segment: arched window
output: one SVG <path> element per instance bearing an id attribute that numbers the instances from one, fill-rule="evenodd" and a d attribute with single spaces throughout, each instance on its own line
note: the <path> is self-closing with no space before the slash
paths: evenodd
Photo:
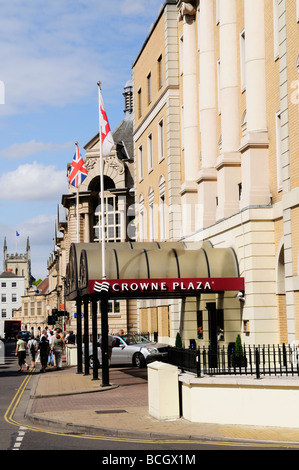
<path id="1" fill-rule="evenodd" d="M 149 241 L 154 241 L 155 239 L 155 223 L 154 204 L 154 192 L 152 188 L 150 188 L 149 191 L 148 195 L 149 209 Z"/>
<path id="2" fill-rule="evenodd" d="M 139 230 L 138 228 L 139 233 L 139 237 L 138 237 L 140 241 L 144 241 L 145 226 L 144 207 L 144 199 L 142 193 L 139 197 Z"/>
<path id="3" fill-rule="evenodd" d="M 160 240 L 162 241 L 166 240 L 166 214 L 165 193 L 165 180 L 164 176 L 161 176 L 159 180 L 159 203 L 160 223 Z"/>
<path id="4" fill-rule="evenodd" d="M 279 294 L 285 294 L 285 271 L 284 250 L 284 245 L 282 245 L 278 253 L 277 262 L 277 266 L 276 281 L 277 279 L 276 286 L 276 293 Z"/>

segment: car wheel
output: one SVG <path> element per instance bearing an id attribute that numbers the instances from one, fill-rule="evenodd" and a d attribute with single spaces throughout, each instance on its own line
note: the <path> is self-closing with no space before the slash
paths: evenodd
<path id="1" fill-rule="evenodd" d="M 93 369 L 94 359 L 93 360 L 93 355 L 90 355 L 89 358 L 89 368 Z M 98 368 L 100 368 L 100 363 L 98 359 Z"/>
<path id="2" fill-rule="evenodd" d="M 136 353 L 133 358 L 133 365 L 138 368 L 146 367 L 145 366 L 146 363 L 144 357 L 141 353 Z"/>

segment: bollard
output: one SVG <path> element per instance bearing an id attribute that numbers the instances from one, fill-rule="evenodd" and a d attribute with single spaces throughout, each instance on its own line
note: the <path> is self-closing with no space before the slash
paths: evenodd
<path id="1" fill-rule="evenodd" d="M 256 378 L 259 379 L 260 379 L 260 360 L 258 348 L 255 349 L 255 354 L 256 370 Z"/>

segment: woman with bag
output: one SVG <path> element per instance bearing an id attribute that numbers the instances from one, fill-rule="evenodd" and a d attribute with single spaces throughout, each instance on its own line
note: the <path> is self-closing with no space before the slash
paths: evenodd
<path id="1" fill-rule="evenodd" d="M 57 370 L 63 369 L 62 368 L 62 357 L 64 346 L 64 342 L 61 335 L 57 332 L 52 341 L 52 347 L 54 354 L 55 358 L 55 362 Z"/>
<path id="2" fill-rule="evenodd" d="M 28 343 L 27 346 L 29 350 L 29 355 L 31 363 L 31 368 L 34 369 L 36 361 L 36 356 L 38 348 L 38 345 L 36 340 L 34 337 L 34 335 L 31 335 L 31 338 Z"/>

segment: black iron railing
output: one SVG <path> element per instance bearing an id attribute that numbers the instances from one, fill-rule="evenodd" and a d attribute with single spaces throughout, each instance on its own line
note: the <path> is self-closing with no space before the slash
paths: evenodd
<path id="1" fill-rule="evenodd" d="M 244 345 L 242 348 L 242 354 L 237 354 L 233 348 L 218 347 L 216 351 L 208 347 L 200 347 L 197 349 L 187 349 L 172 347 L 168 347 L 168 363 L 175 365 L 183 371 L 188 371 L 193 373 L 200 377 L 204 375 L 252 375 L 259 379 L 261 375 L 275 376 L 282 375 L 299 376 L 299 349 L 292 345 L 284 345 Z"/>

